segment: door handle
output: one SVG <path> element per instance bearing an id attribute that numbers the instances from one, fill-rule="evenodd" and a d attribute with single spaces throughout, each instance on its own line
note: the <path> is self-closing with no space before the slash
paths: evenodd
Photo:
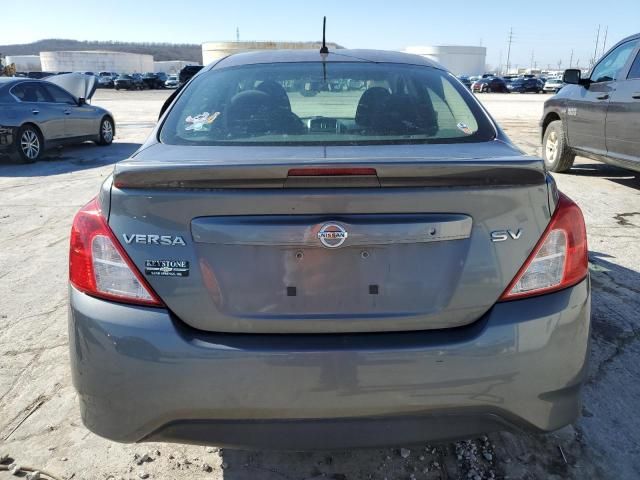
<path id="1" fill-rule="evenodd" d="M 35 109 L 34 110 L 33 108 L 32 113 L 35 115 L 39 114 L 39 110 Z"/>
<path id="2" fill-rule="evenodd" d="M 67 109 L 65 111 L 64 109 L 64 114 L 66 115 L 70 115 L 71 111 Z"/>
<path id="3" fill-rule="evenodd" d="M 632 94 L 632 98 L 635 99 L 640 99 L 640 92 L 639 92 Z"/>
<path id="4" fill-rule="evenodd" d="M 609 99 L 609 94 L 605 94 L 595 97 L 599 100 L 605 100 Z"/>

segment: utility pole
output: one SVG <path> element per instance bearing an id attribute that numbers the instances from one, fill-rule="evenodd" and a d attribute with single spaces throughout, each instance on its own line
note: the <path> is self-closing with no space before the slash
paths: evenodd
<path id="1" fill-rule="evenodd" d="M 500 50 L 499 53 L 498 71 L 502 76 L 504 73 L 502 61 L 502 50 Z"/>
<path id="2" fill-rule="evenodd" d="M 595 62 L 597 57 L 598 46 L 599 42 L 600 29 L 601 27 L 599 23 L 598 27 L 595 45 L 593 58 L 592 59 L 591 64 L 592 66 Z"/>
<path id="3" fill-rule="evenodd" d="M 573 60 L 574 51 L 572 48 L 571 52 L 569 66 L 569 68 L 572 68 L 572 64 Z"/>
<path id="4" fill-rule="evenodd" d="M 607 24 L 605 31 L 604 40 L 602 48 L 602 55 L 604 55 L 606 47 L 607 38 L 608 34 L 608 26 Z"/>
<path id="5" fill-rule="evenodd" d="M 532 49 L 531 56 L 530 68 L 532 71 L 535 65 L 534 58 L 534 52 Z"/>
<path id="6" fill-rule="evenodd" d="M 510 68 L 510 56 L 511 46 L 513 39 L 513 29 L 511 26 L 510 29 L 508 39 L 508 44 L 507 61 L 506 66 L 507 74 L 509 74 Z"/>
<path id="7" fill-rule="evenodd" d="M 236 42 L 239 42 L 240 40 L 239 26 L 238 28 L 237 26 L 236 31 Z"/>

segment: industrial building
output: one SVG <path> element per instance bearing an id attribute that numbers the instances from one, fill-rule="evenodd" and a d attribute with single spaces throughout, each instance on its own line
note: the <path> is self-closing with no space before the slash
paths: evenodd
<path id="1" fill-rule="evenodd" d="M 265 41 L 239 41 L 235 42 L 208 42 L 202 44 L 202 50 L 203 64 L 206 65 L 231 54 L 250 51 L 284 49 L 320 49 L 322 43 L 318 42 L 291 42 L 285 41 L 281 42 Z M 328 49 L 339 49 L 344 47 L 333 43 L 327 43 Z"/>
<path id="2" fill-rule="evenodd" d="M 150 72 L 154 71 L 154 60 L 152 55 L 107 51 L 56 51 L 54 52 L 40 52 L 40 56 L 41 66 L 43 71 L 53 72 L 68 71 L 66 72 L 81 71 L 89 71 L 94 72 L 105 71 L 123 73 L 137 73 Z"/>
<path id="3" fill-rule="evenodd" d="M 17 72 L 38 72 L 42 71 L 41 66 L 40 55 L 7 55 L 4 60 L 4 65 L 6 66 L 14 64 Z"/>
<path id="4" fill-rule="evenodd" d="M 486 66 L 486 48 L 478 46 L 458 46 L 445 45 L 441 46 L 414 46 L 405 48 L 405 52 L 423 56 L 439 63 L 456 75 L 465 75 L 470 76 L 484 74 Z"/>
<path id="5" fill-rule="evenodd" d="M 164 72 L 168 74 L 178 74 L 183 67 L 190 65 L 197 65 L 197 62 L 190 61 L 176 60 L 169 61 L 154 61 L 154 72 Z"/>

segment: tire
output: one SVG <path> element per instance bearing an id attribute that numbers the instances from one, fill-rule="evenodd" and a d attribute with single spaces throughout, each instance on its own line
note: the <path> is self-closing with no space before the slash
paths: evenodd
<path id="1" fill-rule="evenodd" d="M 100 146 L 106 146 L 111 144 L 113 140 L 115 130 L 112 118 L 105 117 L 100 121 L 99 139 L 96 144 Z"/>
<path id="2" fill-rule="evenodd" d="M 41 158 L 44 151 L 44 140 L 39 130 L 34 125 L 27 124 L 19 128 L 16 140 L 16 152 L 11 156 L 17 161 L 24 164 L 37 162 Z"/>
<path id="3" fill-rule="evenodd" d="M 566 142 L 562 121 L 556 120 L 549 123 L 544 133 L 542 155 L 547 169 L 552 172 L 567 172 L 572 166 L 575 159 L 575 154 Z"/>
<path id="4" fill-rule="evenodd" d="M 118 91 L 121 89 L 119 87 L 115 87 L 115 90 Z"/>

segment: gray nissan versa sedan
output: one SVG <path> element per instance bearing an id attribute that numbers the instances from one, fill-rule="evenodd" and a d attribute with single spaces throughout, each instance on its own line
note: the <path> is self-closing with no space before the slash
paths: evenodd
<path id="1" fill-rule="evenodd" d="M 400 444 L 455 438 L 503 428 L 551 431 L 574 421 L 580 410 L 580 387 L 585 378 L 590 321 L 590 294 L 585 227 L 580 208 L 556 189 L 540 158 L 526 156 L 514 146 L 464 85 L 439 66 L 422 57 L 390 52 L 342 50 L 324 55 L 314 51 L 274 51 L 235 54 L 201 70 L 177 96 L 146 143 L 130 158 L 118 163 L 96 198 L 79 211 L 72 226 L 70 253 L 70 343 L 73 377 L 85 425 L 96 434 L 122 442 L 167 441 L 249 448 L 309 449 Z M 327 84 L 361 80 L 364 90 L 329 91 Z"/>

